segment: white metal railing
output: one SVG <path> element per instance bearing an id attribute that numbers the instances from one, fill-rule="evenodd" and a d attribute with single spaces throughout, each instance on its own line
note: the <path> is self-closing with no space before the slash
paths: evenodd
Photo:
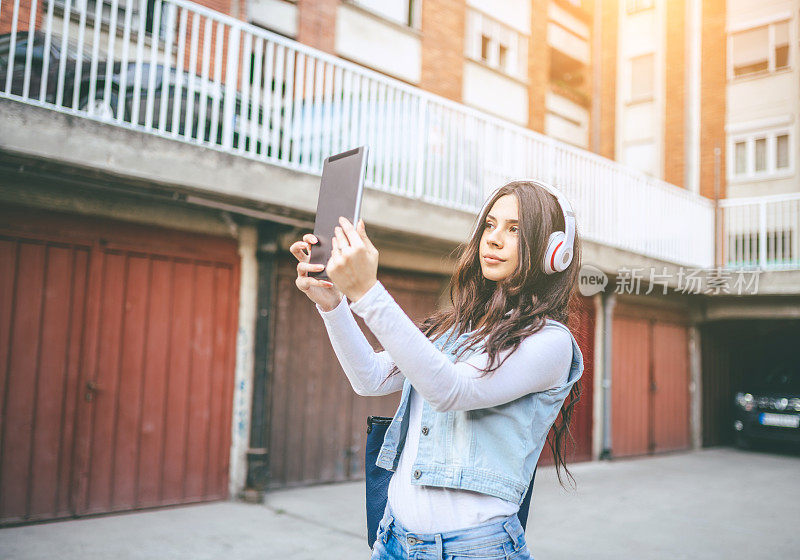
<path id="1" fill-rule="evenodd" d="M 800 193 L 791 194 L 737 199 L 727 199 L 720 202 L 723 237 L 723 263 L 729 267 L 749 267 L 775 270 L 800 268 L 800 253 L 798 249 L 800 241 Z"/>
<path id="2" fill-rule="evenodd" d="M 253 158 L 276 165 L 318 174 L 325 156 L 363 144 L 370 145 L 367 186 L 470 212 L 477 212 L 488 192 L 511 178 L 539 178 L 556 184 L 574 202 L 583 238 L 684 265 L 709 266 L 713 264 L 713 206 L 706 199 L 599 156 L 434 95 L 185 0 L 49 0 L 0 0 L 0 30 L 13 32 L 0 40 L 0 91 L 3 96 Z"/>

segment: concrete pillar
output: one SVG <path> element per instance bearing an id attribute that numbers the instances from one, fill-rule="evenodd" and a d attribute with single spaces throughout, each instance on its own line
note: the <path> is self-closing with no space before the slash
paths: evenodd
<path id="1" fill-rule="evenodd" d="M 600 454 L 600 459 L 610 459 L 612 455 L 612 420 L 611 416 L 612 410 L 612 343 L 613 321 L 613 309 L 616 303 L 616 295 L 614 291 L 608 294 L 604 293 L 603 304 L 603 367 L 602 391 L 603 397 L 602 434 L 602 448 Z"/>
<path id="2" fill-rule="evenodd" d="M 255 338 L 253 381 L 253 393 L 250 428 L 250 446 L 248 450 L 248 464 L 246 485 L 247 499 L 260 502 L 269 481 L 270 450 L 268 446 L 270 429 L 270 372 L 273 324 L 274 319 L 272 312 L 275 306 L 275 298 L 277 286 L 277 273 L 278 235 L 283 228 L 277 224 L 265 221 L 260 224 L 258 230 L 258 279 L 257 312 Z M 295 238 L 299 238 L 303 235 L 299 232 Z"/>
<path id="3" fill-rule="evenodd" d="M 691 447 L 696 450 L 702 448 L 702 367 L 701 340 L 700 329 L 695 325 L 689 326 L 689 357 L 690 379 L 689 385 L 690 405 L 690 429 Z"/>
<path id="4" fill-rule="evenodd" d="M 241 260 L 240 273 L 238 327 L 236 342 L 235 383 L 233 398 L 233 409 L 229 475 L 229 496 L 236 498 L 244 490 L 247 472 L 247 453 L 249 445 L 250 423 L 253 380 L 258 277 L 256 256 L 258 236 L 256 226 L 238 226 L 239 254 Z"/>
<path id="5" fill-rule="evenodd" d="M 604 374 L 603 361 L 603 345 L 605 325 L 604 321 L 602 292 L 598 292 L 593 298 L 595 310 L 594 354 L 593 375 L 593 399 L 592 408 L 593 412 L 592 429 L 592 460 L 600 459 L 602 448 L 604 403 L 603 402 L 603 378 Z"/>

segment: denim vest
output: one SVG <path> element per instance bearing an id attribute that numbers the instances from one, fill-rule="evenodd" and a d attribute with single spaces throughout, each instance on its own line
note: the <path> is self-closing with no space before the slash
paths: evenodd
<path id="1" fill-rule="evenodd" d="M 584 367 L 582 354 L 574 337 L 567 327 L 558 321 L 547 319 L 548 323 L 566 330 L 572 340 L 573 355 L 568 380 L 564 385 L 547 390 L 528 394 L 504 404 L 487 408 L 464 411 L 437 412 L 423 399 L 421 424 L 422 428 L 416 459 L 413 465 L 411 484 L 444 487 L 476 491 L 522 504 L 548 433 L 573 385 L 582 375 Z M 405 441 L 409 422 L 408 404 L 411 385 L 407 377 L 404 381 L 400 404 L 388 428 L 376 462 L 377 466 L 392 471 L 396 470 Z M 452 363 L 456 361 L 455 349 L 471 333 L 465 333 L 447 343 L 452 328 L 431 342 L 441 351 L 445 353 Z M 480 342 L 464 353 L 462 360 L 481 349 Z"/>

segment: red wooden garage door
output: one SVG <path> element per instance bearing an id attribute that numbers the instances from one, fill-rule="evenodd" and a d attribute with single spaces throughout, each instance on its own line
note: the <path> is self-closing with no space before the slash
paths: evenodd
<path id="1" fill-rule="evenodd" d="M 0 472 L 0 521 L 8 523 L 222 498 L 226 497 L 238 287 L 238 259 L 235 241 L 96 219 L 5 207 L 0 213 L 0 402 L 2 409 Z"/>
<path id="2" fill-rule="evenodd" d="M 570 308 L 568 326 L 578 344 L 584 359 L 584 370 L 581 380 L 581 393 L 580 400 L 573 406 L 569 433 L 564 439 L 565 460 L 568 466 L 572 462 L 588 461 L 592 459 L 594 359 L 595 308 L 592 298 L 579 296 Z M 555 460 L 548 442 L 541 453 L 538 465 L 555 465 Z M 552 427 L 548 434 L 548 441 L 552 443 L 555 432 Z M 562 424 L 563 418 L 559 414 L 558 423 Z"/>
<path id="3" fill-rule="evenodd" d="M 689 372 L 687 327 L 676 314 L 670 317 L 665 311 L 650 310 L 629 305 L 620 307 L 613 320 L 612 353 L 612 455 L 619 457 L 685 449 L 690 446 L 689 419 Z"/>

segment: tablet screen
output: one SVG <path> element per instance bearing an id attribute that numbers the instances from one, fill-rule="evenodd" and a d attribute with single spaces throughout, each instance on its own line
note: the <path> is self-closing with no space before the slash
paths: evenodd
<path id="1" fill-rule="evenodd" d="M 339 225 L 339 216 L 345 216 L 355 227 L 360 216 L 360 210 L 367 159 L 368 146 L 363 146 L 331 156 L 324 160 L 314 230 L 314 234 L 320 243 L 312 245 L 310 260 L 311 264 L 321 264 L 326 265 L 330 257 L 332 245 L 331 240 L 334 234 L 334 228 Z M 329 280 L 325 270 L 308 272 L 309 276 L 321 279 Z"/>

